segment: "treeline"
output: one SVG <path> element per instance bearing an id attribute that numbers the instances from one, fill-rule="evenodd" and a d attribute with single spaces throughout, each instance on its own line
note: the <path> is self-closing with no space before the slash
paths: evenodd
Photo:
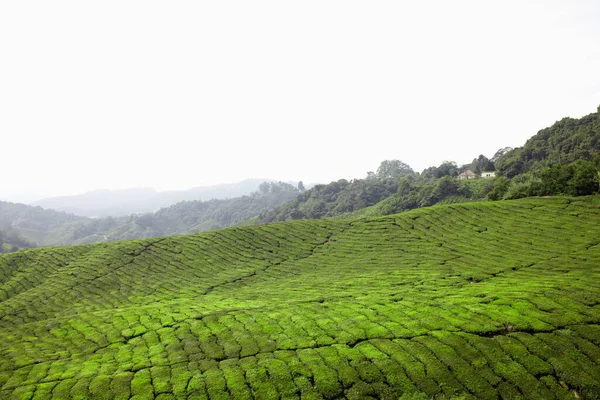
<path id="1" fill-rule="evenodd" d="M 599 192 L 600 146 L 600 105 L 598 111 L 578 119 L 564 118 L 550 127 L 540 130 L 536 135 L 529 139 L 523 147 L 514 149 L 501 156 L 496 163 L 498 174 L 495 187 L 487 197 L 492 200 L 511 199 L 533 196 L 566 195 L 573 196 L 589 195 Z"/>
<path id="2" fill-rule="evenodd" d="M 580 160 L 567 164 L 558 164 L 543 168 L 537 171 L 518 175 L 510 179 L 505 176 L 501 176 L 496 179 L 494 189 L 486 196 L 491 200 L 514 199 L 536 196 L 546 196 L 557 195 L 578 196 L 598 194 L 600 182 L 599 177 L 600 158 L 594 162 Z"/>
<path id="3" fill-rule="evenodd" d="M 494 181 L 490 179 L 462 180 L 450 175 L 446 175 L 439 178 L 428 177 L 423 174 L 405 178 L 400 181 L 398 192 L 379 203 L 371 209 L 364 210 L 361 214 L 370 215 L 386 215 L 439 204 L 445 204 L 470 201 L 484 200 L 486 196 L 494 187 Z"/>
<path id="4" fill-rule="evenodd" d="M 513 199 L 525 197 L 559 195 L 578 196 L 599 193 L 600 147 L 600 106 L 599 113 L 594 113 L 579 119 L 566 118 L 540 131 L 521 148 L 505 148 L 498 150 L 490 159 L 481 154 L 470 163 L 461 166 L 449 161 L 428 168 L 419 173 L 414 172 L 408 165 L 398 160 L 387 160 L 381 163 L 376 173 L 368 171 L 366 179 L 339 180 L 326 185 L 318 185 L 302 194 L 294 200 L 275 209 L 261 214 L 257 222 L 266 222 L 339 216 L 350 213 L 384 215 L 439 204 L 464 201 Z M 477 176 L 485 172 L 495 172 L 496 176 L 492 179 L 477 179 L 461 180 L 459 174 L 469 170 Z"/>
<path id="5" fill-rule="evenodd" d="M 279 206 L 296 198 L 300 192 L 298 188 L 283 182 L 263 182 L 257 191 L 248 196 L 237 197 L 232 199 L 203 201 L 185 201 L 166 208 L 161 209 L 156 212 L 137 216 L 131 216 L 126 223 L 108 232 L 108 239 L 113 240 L 172 235 L 197 232 L 227 227 L 239 224 L 257 216 L 261 213 Z"/>
<path id="6" fill-rule="evenodd" d="M 23 204 L 0 201 L 0 227 L 6 228 L 9 223 L 11 227 L 27 230 L 32 230 L 44 232 L 49 230 L 59 225 L 77 221 L 82 221 L 87 218 L 81 217 L 70 214 L 49 209 L 44 209 L 38 206 L 30 206 Z"/>
<path id="7" fill-rule="evenodd" d="M 257 222 L 264 222 L 283 221 L 293 219 L 316 219 L 334 216 L 358 210 L 375 204 L 397 192 L 399 183 L 398 178 L 405 176 L 414 175 L 414 171 L 406 164 L 398 160 L 387 160 L 382 162 L 376 173 L 372 172 L 367 172 L 367 178 L 363 179 L 347 180 L 343 179 L 327 184 L 317 185 L 301 194 L 294 200 L 274 209 L 266 211 L 260 214 Z"/>
<path id="8" fill-rule="evenodd" d="M 486 195 L 494 188 L 494 181 L 485 179 L 469 180 L 460 180 L 457 175 L 471 168 L 483 171 L 493 170 L 494 163 L 482 154 L 471 163 L 460 167 L 455 162 L 445 162 L 436 167 L 431 167 L 418 174 L 400 160 L 387 160 L 382 162 L 376 173 L 368 172 L 366 179 L 341 180 L 325 185 L 318 185 L 300 195 L 294 200 L 259 216 L 258 222 L 268 222 L 298 219 L 310 219 L 339 216 L 350 213 L 355 213 L 376 205 L 378 214 L 384 215 L 432 205 L 444 202 L 455 202 L 485 199 Z M 402 165 L 402 168 L 389 167 Z"/>
<path id="9" fill-rule="evenodd" d="M 481 155 L 470 164 L 459 167 L 455 162 L 445 162 L 436 167 L 431 167 L 418 174 L 407 164 L 399 160 L 386 160 L 381 163 L 376 172 L 369 171 L 364 179 L 347 180 L 343 179 L 324 185 L 318 185 L 300 195 L 296 199 L 277 208 L 263 213 L 259 217 L 258 222 L 269 222 L 296 219 L 311 219 L 337 216 L 355 212 L 369 207 L 388 199 L 390 204 L 402 205 L 389 210 L 389 212 L 398 212 L 410 209 L 432 205 L 452 197 L 456 200 L 475 199 L 484 198 L 486 193 L 493 188 L 493 184 L 480 182 L 462 182 L 456 177 L 467 168 L 482 171 L 494 170 L 494 162 Z"/>
<path id="10" fill-rule="evenodd" d="M 556 164 L 569 164 L 579 160 L 592 161 L 600 155 L 600 105 L 597 112 L 590 114 L 579 119 L 565 118 L 557 122 L 550 127 L 541 130 L 526 142 L 522 148 L 516 148 L 499 158 L 496 165 L 499 174 L 510 178 L 530 172 L 539 172 L 543 169 Z"/>
<path id="11" fill-rule="evenodd" d="M 251 195 L 221 200 L 199 201 L 184 201 L 155 212 L 124 217 L 88 218 L 20 204 L 0 202 L 0 226 L 10 227 L 16 233 L 30 242 L 45 246 L 78 244 L 182 234 L 222 228 L 238 224 L 257 216 L 261 213 L 292 200 L 305 189 L 301 182 L 298 187 L 282 182 L 264 182 Z"/>

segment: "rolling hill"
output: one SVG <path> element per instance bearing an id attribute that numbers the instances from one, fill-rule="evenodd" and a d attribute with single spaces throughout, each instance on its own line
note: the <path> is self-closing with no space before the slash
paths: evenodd
<path id="1" fill-rule="evenodd" d="M 371 218 L 307 220 L 223 229 L 190 235 L 67 247 L 32 249 L 0 256 L 0 398 L 37 399 L 87 398 L 92 399 L 276 399 L 460 398 L 504 399 L 600 398 L 600 199 L 596 197 L 546 198 L 436 206 L 383 217 Z"/>

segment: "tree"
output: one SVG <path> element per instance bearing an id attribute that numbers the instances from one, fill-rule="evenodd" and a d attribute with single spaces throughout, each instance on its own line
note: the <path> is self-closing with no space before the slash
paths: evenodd
<path id="1" fill-rule="evenodd" d="M 487 194 L 487 198 L 494 201 L 502 199 L 506 192 L 507 192 L 511 182 L 508 178 L 501 176 L 494 178 L 494 186 L 492 190 Z"/>
<path id="2" fill-rule="evenodd" d="M 441 178 L 445 176 L 455 177 L 458 176 L 459 170 L 457 166 L 456 162 L 450 161 L 445 161 L 436 169 L 435 173 L 435 177 L 437 178 Z"/>
<path id="3" fill-rule="evenodd" d="M 271 194 L 275 194 L 280 193 L 283 189 L 283 187 L 279 181 L 279 183 L 271 182 L 270 187 L 270 192 Z"/>
<path id="4" fill-rule="evenodd" d="M 496 152 L 490 161 L 491 161 L 494 163 L 501 157 L 505 154 L 513 150 L 513 148 L 511 147 L 505 147 L 496 151 Z"/>
<path id="5" fill-rule="evenodd" d="M 486 157 L 483 155 L 479 155 L 479 157 L 473 160 L 469 167 L 467 167 L 477 174 L 481 174 L 483 172 L 490 171 L 494 171 L 494 163 Z"/>
<path id="6" fill-rule="evenodd" d="M 517 148 L 506 153 L 497 160 L 495 164 L 498 174 L 510 178 L 512 178 L 522 173 L 526 172 L 526 165 L 523 159 L 523 148 Z"/>
<path id="7" fill-rule="evenodd" d="M 592 162 L 580 160 L 571 164 L 574 170 L 573 175 L 568 184 L 570 194 L 577 196 L 590 195 L 598 192 L 599 186 L 599 182 L 598 171 Z"/>
<path id="8" fill-rule="evenodd" d="M 426 178 L 432 179 L 433 178 L 441 178 L 445 176 L 449 176 L 454 177 L 459 175 L 459 169 L 456 162 L 450 161 L 445 161 L 437 167 L 432 166 L 424 170 L 421 175 Z"/>
<path id="9" fill-rule="evenodd" d="M 302 181 L 299 181 L 297 186 L 299 191 L 300 192 L 304 192 L 306 190 L 304 185 Z"/>
<path id="10" fill-rule="evenodd" d="M 438 180 L 437 184 L 433 192 L 434 197 L 439 201 L 445 198 L 459 194 L 459 185 L 457 180 L 452 178 L 448 176 L 446 176 Z"/>
<path id="11" fill-rule="evenodd" d="M 384 160 L 380 165 L 377 170 L 376 176 L 381 179 L 387 178 L 391 178 L 409 175 L 414 173 L 411 167 L 407 164 L 399 160 Z"/>
<path id="12" fill-rule="evenodd" d="M 258 189 L 260 194 L 265 195 L 269 193 L 270 191 L 271 186 L 270 183 L 265 181 L 260 184 Z"/>

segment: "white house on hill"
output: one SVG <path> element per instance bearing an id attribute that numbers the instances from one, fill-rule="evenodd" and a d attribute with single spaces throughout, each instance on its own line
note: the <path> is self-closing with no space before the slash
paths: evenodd
<path id="1" fill-rule="evenodd" d="M 482 172 L 481 177 L 484 178 L 491 178 L 495 177 L 495 172 L 493 171 L 485 171 L 487 172 Z"/>

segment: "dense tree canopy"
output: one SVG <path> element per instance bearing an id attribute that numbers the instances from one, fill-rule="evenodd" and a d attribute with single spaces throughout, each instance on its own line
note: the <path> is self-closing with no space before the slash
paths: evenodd
<path id="1" fill-rule="evenodd" d="M 512 199 L 530 196 L 565 195 L 577 196 L 598 193 L 598 170 L 600 166 L 600 112 L 591 114 L 579 119 L 564 118 L 550 127 L 540 130 L 536 135 L 529 139 L 523 147 L 510 150 L 499 157 L 495 164 L 499 176 L 495 182 L 495 186 L 488 196 L 490 200 Z"/>
<path id="2" fill-rule="evenodd" d="M 468 169 L 477 174 L 480 174 L 484 172 L 491 171 L 495 170 L 495 163 L 483 155 L 479 155 L 479 157 L 473 160 L 472 163 L 465 166 L 464 169 Z"/>
<path id="3" fill-rule="evenodd" d="M 277 208 L 260 214 L 259 221 L 263 222 L 282 221 L 290 219 L 309 219 L 320 218 L 338 215 L 373 205 L 395 193 L 398 187 L 397 179 L 389 178 L 383 179 L 373 178 L 350 180 L 343 179 L 324 185 L 317 185 L 311 189 L 302 193 L 295 199 Z"/>
<path id="4" fill-rule="evenodd" d="M 426 169 L 421 174 L 426 178 L 441 178 L 445 176 L 455 177 L 458 176 L 460 169 L 456 163 L 452 161 L 445 161 L 438 166 L 433 166 Z"/>
<path id="5" fill-rule="evenodd" d="M 399 177 L 407 175 L 414 174 L 414 172 L 410 166 L 402 161 L 398 160 L 384 160 L 380 165 L 377 170 L 376 174 L 379 179 Z"/>
<path id="6" fill-rule="evenodd" d="M 557 164 L 568 164 L 578 160 L 592 161 L 596 157 L 600 156 L 600 112 L 590 114 L 580 119 L 564 118 L 550 127 L 541 130 L 526 142 L 523 147 L 514 149 L 499 157 L 496 163 L 496 168 L 499 174 L 511 178 L 523 173 L 540 170 L 546 167 Z"/>

